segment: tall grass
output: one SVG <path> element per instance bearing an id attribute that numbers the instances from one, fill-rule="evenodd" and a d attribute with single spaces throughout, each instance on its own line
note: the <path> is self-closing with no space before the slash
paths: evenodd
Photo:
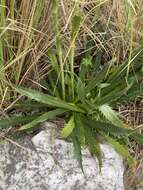
<path id="1" fill-rule="evenodd" d="M 85 115 L 83 108 L 87 109 L 87 115 L 94 114 L 99 117 L 94 109 L 100 105 L 92 105 L 97 102 L 92 98 L 88 105 L 88 94 L 85 98 L 83 88 L 86 93 L 91 91 L 94 87 L 99 85 L 97 99 L 101 105 L 100 97 L 107 91 L 110 96 L 102 97 L 103 105 L 108 99 L 109 103 L 115 96 L 125 92 L 131 85 L 126 86 L 126 81 L 120 84 L 118 72 L 122 71 L 122 67 L 115 67 L 115 71 L 111 77 L 113 80 L 107 83 L 101 78 L 109 74 L 106 66 L 97 78 L 89 83 L 88 79 L 102 68 L 98 68 L 100 63 L 108 66 L 110 59 L 112 64 L 116 59 L 117 66 L 128 59 L 126 74 L 123 72 L 127 79 L 130 73 L 130 68 L 134 58 L 139 57 L 141 62 L 142 57 L 143 35 L 143 0 L 137 0 L 59 0 L 23 0 L 19 1 L 15 0 L 0 0 L 0 111 L 4 112 L 11 108 L 19 98 L 15 89 L 18 86 L 23 86 L 44 89 L 52 96 L 42 96 L 37 92 L 20 90 L 20 93 L 43 103 L 36 105 L 42 107 L 44 103 L 49 106 L 54 106 L 58 108 L 42 115 L 28 116 L 28 120 L 21 118 L 18 119 L 14 118 L 9 122 L 1 120 L 1 127 L 5 126 L 14 125 L 20 122 L 23 124 L 30 122 L 30 124 L 26 124 L 23 129 L 32 127 L 41 122 L 52 118 L 65 112 L 64 107 L 72 114 L 71 119 L 67 113 L 69 121 L 63 135 L 66 137 L 65 133 L 71 132 L 75 126 L 73 119 L 75 116 L 76 124 L 81 125 L 80 117 Z M 89 130 L 88 125 L 90 122 L 95 126 L 95 121 L 92 123 L 92 119 L 85 117 L 86 136 L 91 153 L 95 150 L 99 160 L 101 156 L 98 141 L 96 142 Z M 115 125 L 114 118 L 119 126 L 121 123 L 109 106 L 105 105 L 100 108 L 103 113 L 111 123 Z M 127 152 L 118 144 L 111 139 L 105 136 L 104 138 L 111 144 L 120 149 L 120 153 L 127 157 L 131 160 Z M 134 90 L 130 89 L 127 100 L 133 94 L 134 98 L 143 89 L 139 89 L 134 86 Z M 96 58 L 95 63 L 96 67 L 92 68 L 95 73 L 88 72 L 88 76 L 85 77 L 87 69 L 93 64 L 91 55 Z M 81 155 L 81 151 L 77 144 L 79 143 L 73 134 L 72 139 L 77 149 L 77 153 Z M 116 86 L 114 80 L 121 85 L 118 92 L 110 93 Z M 107 124 L 104 130 L 116 134 L 115 127 L 107 129 Z M 80 139 L 82 144 L 85 139 L 82 128 L 79 128 L 78 135 L 79 131 L 83 135 Z M 142 141 L 142 136 L 134 136 L 138 141 Z M 100 123 L 99 130 L 101 130 L 101 126 L 106 123 Z M 36 104 L 30 104 L 34 109 Z M 117 128 L 121 134 L 124 132 Z M 128 80 L 133 80 L 132 75 Z M 99 79 L 101 85 L 97 84 Z M 78 105 L 79 100 L 83 102 Z M 37 99 L 36 95 L 42 99 Z M 103 88 L 102 94 L 100 88 Z M 121 102 L 123 98 L 119 98 Z M 87 103 L 84 104 L 86 98 Z M 81 80 L 86 78 L 86 81 Z M 85 89 L 85 84 L 88 84 Z M 93 113 L 90 112 L 93 108 Z M 79 163 L 81 161 L 79 156 Z"/>
<path id="2" fill-rule="evenodd" d="M 46 73 L 49 73 L 51 67 L 48 60 L 47 52 L 51 46 L 56 46 L 57 51 L 56 53 L 60 62 L 60 70 L 59 77 L 62 82 L 62 96 L 65 100 L 65 89 L 66 77 L 70 77 L 65 73 L 70 72 L 71 84 L 69 91 L 74 99 L 74 76 L 73 71 L 75 67 L 78 67 L 78 60 L 86 53 L 91 52 L 95 55 L 100 51 L 102 54 L 103 63 L 106 63 L 111 57 L 115 57 L 118 64 L 125 60 L 128 55 L 131 60 L 134 50 L 142 48 L 142 33 L 143 27 L 142 22 L 143 13 L 142 2 L 139 0 L 123 0 L 119 1 L 115 0 L 100 0 L 95 2 L 90 0 L 74 1 L 69 1 L 65 0 L 57 1 L 43 0 L 39 1 L 35 0 L 23 0 L 19 1 L 13 0 L 1 0 L 0 3 L 0 101 L 1 109 L 6 109 L 10 107 L 12 102 L 16 100 L 17 96 L 14 89 L 15 85 L 23 85 L 27 86 L 32 85 L 36 87 L 41 86 L 39 83 Z M 77 36 L 74 32 L 73 23 L 78 25 L 78 17 L 76 21 L 72 20 L 74 13 L 83 19 Z M 72 29 L 74 34 L 74 35 L 70 36 Z"/>
<path id="3" fill-rule="evenodd" d="M 29 85 L 31 80 L 38 82 L 43 74 L 43 70 L 48 66 L 39 62 L 45 51 L 50 45 L 51 41 L 53 40 L 51 30 L 50 24 L 50 20 L 51 2 L 43 0 L 39 1 L 35 0 L 23 0 L 19 2 L 14 0 L 4 1 L 6 0 L 1 0 L 0 3 L 0 65 L 0 102 L 1 108 L 5 108 L 10 106 L 11 102 L 15 101 L 17 97 L 14 87 L 22 84 Z"/>

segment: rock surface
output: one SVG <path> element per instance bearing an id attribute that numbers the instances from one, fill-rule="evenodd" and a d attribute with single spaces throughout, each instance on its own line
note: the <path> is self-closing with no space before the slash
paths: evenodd
<path id="1" fill-rule="evenodd" d="M 121 157 L 108 145 L 104 144 L 101 147 L 103 154 L 103 165 L 101 173 L 99 171 L 98 164 L 96 160 L 92 158 L 87 150 L 83 150 L 83 165 L 85 174 L 84 175 L 78 167 L 77 161 L 73 156 L 73 148 L 72 144 L 57 138 L 57 128 L 51 123 L 45 123 L 46 128 L 42 131 L 32 138 L 28 137 L 23 137 L 19 139 L 14 143 L 0 143 L 0 190 L 124 190 L 123 179 L 123 165 Z"/>

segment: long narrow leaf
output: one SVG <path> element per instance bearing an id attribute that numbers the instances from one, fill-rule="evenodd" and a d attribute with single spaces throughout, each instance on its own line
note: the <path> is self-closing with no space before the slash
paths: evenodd
<path id="1" fill-rule="evenodd" d="M 91 155 L 95 155 L 97 158 L 99 163 L 99 167 L 101 171 L 102 163 L 102 155 L 100 145 L 98 141 L 94 135 L 93 137 L 93 134 L 91 130 L 91 127 L 90 129 L 87 125 L 85 128 L 85 133 L 86 141 L 88 145 L 89 150 L 91 154 Z"/>
<path id="2" fill-rule="evenodd" d="M 132 134 L 129 136 L 133 139 L 139 144 L 143 145 L 143 134 L 139 133 L 140 132 L 136 132 Z"/>
<path id="3" fill-rule="evenodd" d="M 10 118 L 4 118 L 0 119 L 0 129 L 8 128 L 8 127 L 24 124 L 30 122 L 40 116 L 42 113 L 40 113 L 36 114 L 27 116 L 17 116 Z"/>
<path id="4" fill-rule="evenodd" d="M 19 93 L 28 97 L 37 101 L 48 105 L 54 107 L 66 109 L 79 112 L 85 112 L 79 108 L 75 105 L 70 103 L 68 103 L 58 98 L 48 95 L 45 94 L 41 92 L 35 90 L 24 88 L 16 88 L 17 92 L 19 92 Z"/>
<path id="5" fill-rule="evenodd" d="M 77 136 L 76 138 L 76 134 L 73 133 L 71 137 L 72 137 L 72 140 L 73 142 L 75 155 L 78 162 L 79 166 L 81 169 L 84 174 L 84 172 L 82 162 L 82 155 L 80 141 L 79 143 Z"/>
<path id="6" fill-rule="evenodd" d="M 45 113 L 38 117 L 36 119 L 29 123 L 21 127 L 19 130 L 26 130 L 34 127 L 38 124 L 43 122 L 49 119 L 52 119 L 59 115 L 61 115 L 67 111 L 62 109 L 61 109 L 58 109 L 50 111 L 46 113 Z"/>
<path id="7" fill-rule="evenodd" d="M 137 97 L 142 96 L 143 94 L 143 87 L 139 84 L 137 84 L 133 86 L 128 92 L 128 94 L 127 92 L 124 96 L 120 96 L 122 97 L 118 100 L 119 103 L 128 102 L 129 102 Z M 115 101 L 114 103 L 116 103 Z"/>
<path id="8" fill-rule="evenodd" d="M 81 115 L 77 113 L 76 115 L 75 113 L 75 127 L 76 135 L 80 143 L 80 144 L 84 146 L 85 144 L 85 137 L 84 124 L 82 120 L 82 119 Z"/>
<path id="9" fill-rule="evenodd" d="M 126 96 L 125 95 L 131 87 L 132 85 L 132 83 L 127 86 L 123 85 L 125 84 L 116 87 L 114 90 L 112 90 L 104 96 L 102 97 L 98 97 L 100 98 L 96 100 L 96 104 L 99 106 L 105 104 L 112 104 L 112 102 L 118 102 L 122 96 Z"/>
<path id="10" fill-rule="evenodd" d="M 99 107 L 100 112 L 104 115 L 104 117 L 114 125 L 118 127 L 123 127 L 128 126 L 124 124 L 122 120 L 118 117 L 118 114 L 109 106 L 107 105 L 103 105 Z"/>
<path id="11" fill-rule="evenodd" d="M 127 159 L 130 164 L 135 165 L 136 163 L 136 162 L 133 157 L 132 157 L 128 151 L 128 149 L 112 138 L 106 135 L 104 135 L 104 137 L 108 143 L 112 145 L 115 150 L 122 156 Z"/>
<path id="12" fill-rule="evenodd" d="M 86 93 L 88 93 L 92 90 L 97 86 L 101 84 L 100 83 L 104 81 L 104 78 L 105 80 L 107 76 L 112 65 L 113 65 L 115 61 L 114 57 L 112 60 L 108 62 L 108 64 L 104 66 L 102 70 L 98 73 L 97 74 L 94 78 L 90 80 L 86 87 Z"/>
<path id="13" fill-rule="evenodd" d="M 109 66 L 110 65 L 106 65 L 102 70 L 102 71 L 98 73 L 96 77 L 91 80 L 90 81 L 85 88 L 86 92 L 87 93 L 88 93 L 101 83 L 101 81 L 103 81 L 105 77 L 105 76 L 107 73 Z"/>
<path id="14" fill-rule="evenodd" d="M 98 131 L 103 131 L 107 134 L 110 134 L 108 133 L 115 135 L 120 135 L 124 136 L 125 135 L 130 135 L 136 132 L 136 130 L 133 130 L 128 128 L 118 127 L 112 124 L 104 122 L 94 120 L 84 119 L 84 123 L 89 126 L 93 129 L 94 129 Z"/>

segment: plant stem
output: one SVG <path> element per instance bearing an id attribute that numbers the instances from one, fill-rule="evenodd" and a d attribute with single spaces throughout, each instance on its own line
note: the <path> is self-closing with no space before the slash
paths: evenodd
<path id="1" fill-rule="evenodd" d="M 0 26 L 3 27 L 4 27 L 5 23 L 5 0 L 0 0 Z M 0 68 L 1 70 L 4 66 L 4 62 L 3 64 L 4 59 L 3 50 L 3 38 L 1 35 L 0 40 Z M 1 73 L 0 75 L 3 76 L 4 74 L 5 73 Z"/>
<path id="2" fill-rule="evenodd" d="M 65 99 L 65 76 L 64 71 L 63 56 L 61 42 L 60 36 L 59 33 L 60 28 L 59 27 L 59 1 L 57 0 L 53 0 L 53 10 L 54 22 L 55 26 L 56 42 L 56 46 L 59 59 L 60 69 L 61 84 L 62 86 L 62 97 L 64 101 Z"/>

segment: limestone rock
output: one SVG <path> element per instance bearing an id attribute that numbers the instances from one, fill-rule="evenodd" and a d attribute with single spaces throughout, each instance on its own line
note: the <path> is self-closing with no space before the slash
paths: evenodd
<path id="1" fill-rule="evenodd" d="M 88 150 L 83 150 L 83 165 L 85 174 L 82 173 L 74 156 L 72 143 L 67 142 L 58 138 L 58 134 L 57 129 L 54 124 L 50 123 L 45 123 L 46 128 L 32 138 L 26 137 L 19 138 L 15 144 L 11 143 L 0 143 L 0 190 L 124 190 L 123 179 L 123 164 L 122 159 L 113 149 L 113 148 L 106 144 L 102 144 L 101 147 L 103 155 L 103 165 L 101 173 L 99 171 L 98 162 L 93 158 L 89 154 Z"/>

